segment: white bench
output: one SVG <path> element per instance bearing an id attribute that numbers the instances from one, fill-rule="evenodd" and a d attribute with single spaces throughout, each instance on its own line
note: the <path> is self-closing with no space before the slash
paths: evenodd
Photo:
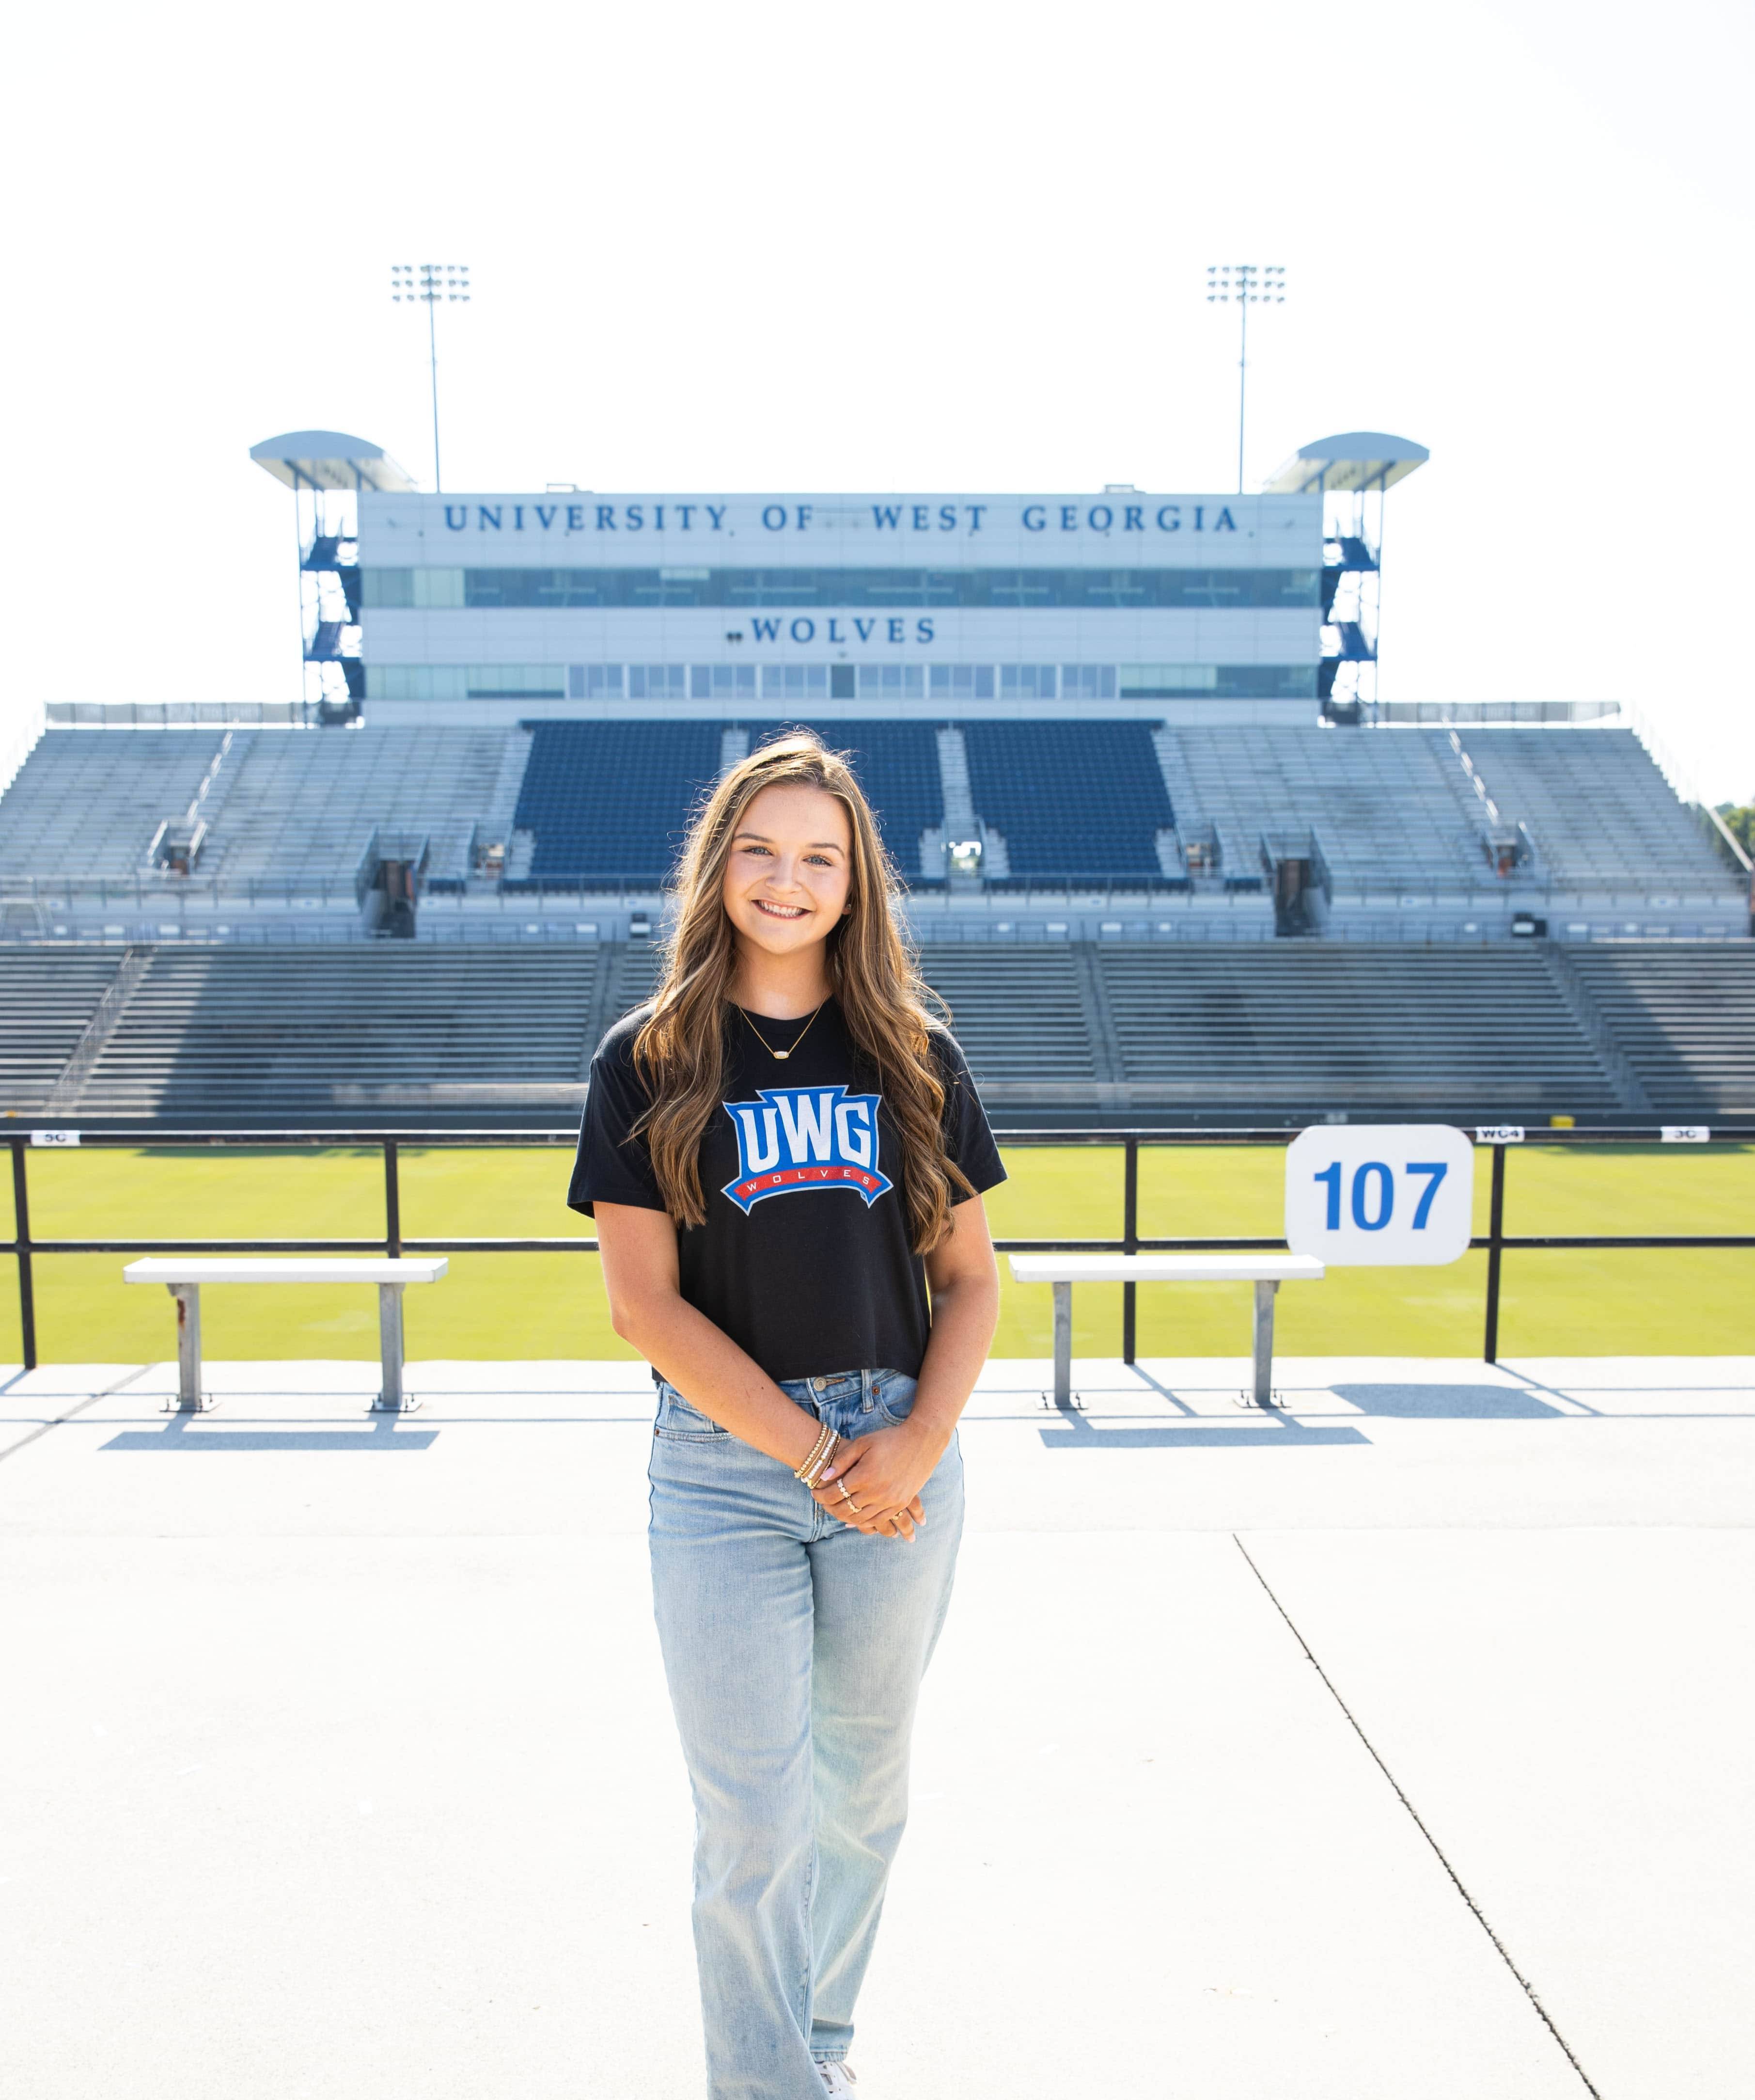
<path id="1" fill-rule="evenodd" d="M 1014 1255 L 1009 1257 L 1013 1278 L 1021 1282 L 1047 1282 L 1053 1286 L 1055 1387 L 1052 1402 L 1060 1409 L 1071 1408 L 1072 1287 L 1074 1282 L 1191 1282 L 1250 1281 L 1255 1284 L 1253 1392 L 1247 1397 L 1257 1406 L 1272 1405 L 1272 1363 L 1275 1296 L 1281 1282 L 1321 1279 L 1325 1265 L 1311 1255 L 1220 1254 L 1079 1255 Z"/>
<path id="2" fill-rule="evenodd" d="M 377 1284 L 379 1294 L 382 1387 L 373 1409 L 399 1412 L 408 1405 L 402 1387 L 403 1356 L 402 1292 L 408 1283 L 434 1283 L 446 1273 L 449 1262 L 443 1256 L 412 1258 L 152 1257 L 137 1260 L 124 1268 L 124 1280 L 130 1284 L 163 1283 L 177 1301 L 179 1411 L 197 1412 L 207 1405 L 201 1390 L 200 1286 L 211 1283 L 284 1284 L 342 1283 Z"/>

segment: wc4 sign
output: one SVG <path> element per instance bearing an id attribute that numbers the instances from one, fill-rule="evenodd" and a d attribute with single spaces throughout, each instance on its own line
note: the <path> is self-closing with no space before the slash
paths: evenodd
<path id="1" fill-rule="evenodd" d="M 1316 1127 L 1303 1131 L 1286 1150 L 1285 1234 L 1292 1252 L 1316 1256 L 1329 1265 L 1435 1265 L 1453 1262 L 1467 1250 L 1471 1235 L 1474 1147 L 1466 1132 L 1449 1127 L 1426 1125 Z"/>

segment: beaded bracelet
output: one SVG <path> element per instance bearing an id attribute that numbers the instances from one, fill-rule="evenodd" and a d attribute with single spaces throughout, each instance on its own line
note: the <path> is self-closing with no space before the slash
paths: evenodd
<path id="1" fill-rule="evenodd" d="M 822 1426 L 816 1441 L 809 1454 L 794 1471 L 794 1476 L 814 1490 L 838 1448 L 840 1439 L 831 1427 L 826 1423 Z"/>

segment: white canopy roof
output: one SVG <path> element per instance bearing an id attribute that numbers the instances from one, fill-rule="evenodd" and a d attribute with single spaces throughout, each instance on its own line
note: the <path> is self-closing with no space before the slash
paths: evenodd
<path id="1" fill-rule="evenodd" d="M 381 448 L 346 434 L 320 430 L 285 433 L 251 448 L 250 457 L 288 487 L 350 491 L 364 488 L 393 492 L 413 492 L 417 484 Z"/>
<path id="2" fill-rule="evenodd" d="M 1303 447 L 1263 483 L 1263 492 L 1290 494 L 1334 491 L 1383 490 L 1413 472 L 1431 457 L 1426 448 L 1411 441 L 1383 433 L 1356 431 L 1333 435 Z"/>

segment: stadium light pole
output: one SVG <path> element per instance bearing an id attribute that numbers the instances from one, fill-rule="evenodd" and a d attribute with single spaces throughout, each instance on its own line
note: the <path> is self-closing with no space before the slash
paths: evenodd
<path id="1" fill-rule="evenodd" d="M 435 492 L 442 492 L 436 361 L 436 325 L 434 310 L 439 302 L 468 303 L 470 298 L 469 265 L 424 263 L 391 265 L 391 296 L 394 302 L 424 303 L 428 314 L 432 414 L 434 436 Z"/>
<path id="2" fill-rule="evenodd" d="M 1259 266 L 1250 262 L 1208 267 L 1206 297 L 1209 303 L 1234 303 L 1240 308 L 1239 420 L 1237 493 L 1245 492 L 1244 461 L 1248 307 L 1254 303 L 1284 303 L 1285 272 L 1283 266 Z"/>

